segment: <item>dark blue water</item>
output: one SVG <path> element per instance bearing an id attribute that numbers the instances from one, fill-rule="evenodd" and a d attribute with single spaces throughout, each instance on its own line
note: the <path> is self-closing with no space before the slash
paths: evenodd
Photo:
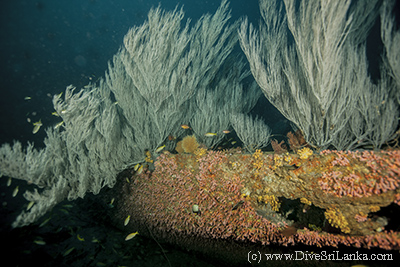
<path id="1" fill-rule="evenodd" d="M 0 3 L 0 68 L 0 143 L 11 142 L 15 139 L 23 141 L 34 141 L 39 147 L 45 135 L 43 128 L 36 135 L 32 134 L 33 124 L 26 121 L 29 117 L 33 123 L 41 119 L 45 127 L 51 126 L 60 120 L 52 115 L 53 109 L 51 101 L 53 95 L 64 91 L 67 86 L 71 84 L 79 88 L 102 77 L 107 67 L 107 63 L 122 45 L 123 37 L 131 26 L 143 24 L 149 10 L 153 6 L 157 6 L 160 1 L 147 0 L 123 1 L 78 0 L 66 1 L 17 1 L 5 0 Z M 214 13 L 221 1 L 199 1 L 185 0 L 183 1 L 161 1 L 161 7 L 167 10 L 173 10 L 176 5 L 184 6 L 185 17 L 197 21 L 205 12 Z M 258 2 L 254 0 L 248 1 L 231 1 L 232 19 L 238 19 L 247 15 L 251 21 L 257 23 L 259 18 Z M 28 95 L 31 100 L 24 100 Z"/>

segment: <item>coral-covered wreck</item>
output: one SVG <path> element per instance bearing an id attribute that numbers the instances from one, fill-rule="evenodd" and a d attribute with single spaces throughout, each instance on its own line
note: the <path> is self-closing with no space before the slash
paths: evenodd
<path id="1" fill-rule="evenodd" d="M 400 246 L 400 234 L 396 217 L 400 198 L 400 150 L 374 152 L 370 151 L 353 152 L 331 151 L 322 151 L 318 154 L 313 154 L 309 148 L 298 150 L 296 154 L 267 154 L 258 150 L 252 154 L 243 154 L 240 149 L 217 151 L 208 151 L 199 147 L 194 154 L 172 154 L 165 151 L 154 164 L 155 171 L 144 171 L 140 175 L 134 174 L 121 184 L 123 193 L 118 201 L 115 223 L 128 231 L 156 236 L 160 240 L 201 251 L 207 254 L 219 257 L 229 257 L 231 261 L 239 262 L 247 259 L 247 254 L 252 248 L 261 251 L 271 245 L 289 246 L 298 245 L 310 245 L 333 248 L 340 246 L 370 249 L 398 250 Z M 122 225 L 129 214 L 133 218 L 127 226 Z"/>

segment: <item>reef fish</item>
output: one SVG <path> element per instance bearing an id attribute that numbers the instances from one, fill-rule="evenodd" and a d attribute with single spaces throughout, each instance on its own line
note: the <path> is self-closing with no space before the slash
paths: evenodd
<path id="1" fill-rule="evenodd" d="M 39 130 L 42 125 L 43 125 L 40 119 L 38 122 L 33 123 L 34 127 L 33 132 L 32 130 L 33 134 L 36 134 Z"/>
<path id="2" fill-rule="evenodd" d="M 76 247 L 73 247 L 67 250 L 63 253 L 63 256 L 66 256 L 70 254 L 75 248 Z"/>
<path id="3" fill-rule="evenodd" d="M 159 147 L 154 151 L 157 153 L 161 152 L 165 147 L 165 145 Z"/>
<path id="4" fill-rule="evenodd" d="M 139 169 L 140 165 L 140 163 L 136 164 L 134 167 L 134 171 L 137 171 Z"/>
<path id="5" fill-rule="evenodd" d="M 26 209 L 27 210 L 28 210 L 33 206 L 35 202 L 33 201 L 29 202 L 29 203 Z"/>
<path id="6" fill-rule="evenodd" d="M 41 240 L 34 240 L 34 243 L 38 245 L 44 245 L 47 243 L 45 241 Z"/>
<path id="7" fill-rule="evenodd" d="M 54 129 L 56 129 L 60 127 L 60 125 L 61 127 L 64 122 L 65 121 L 63 121 L 62 121 L 58 123 L 54 126 Z"/>
<path id="8" fill-rule="evenodd" d="M 140 175 L 143 171 L 143 165 L 140 165 L 140 166 L 137 171 L 137 174 Z"/>
<path id="9" fill-rule="evenodd" d="M 14 197 L 18 194 L 19 188 L 19 186 L 16 186 L 12 194 L 12 197 Z"/>
<path id="10" fill-rule="evenodd" d="M 124 221 L 124 226 L 125 226 L 129 223 L 130 219 L 130 215 L 128 215 Z"/>
<path id="11" fill-rule="evenodd" d="M 85 239 L 78 234 L 77 235 L 77 239 L 82 242 L 83 241 L 85 241 Z"/>
<path id="12" fill-rule="evenodd" d="M 138 233 L 139 232 L 135 232 L 133 233 L 132 233 L 127 236 L 126 235 L 125 241 L 127 241 L 135 237 Z"/>

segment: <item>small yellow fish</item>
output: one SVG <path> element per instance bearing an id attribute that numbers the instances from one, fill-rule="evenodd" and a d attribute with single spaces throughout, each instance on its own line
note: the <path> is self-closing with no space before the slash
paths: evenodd
<path id="1" fill-rule="evenodd" d="M 113 204 L 115 200 L 115 198 L 112 198 L 109 204 L 109 205 L 112 209 L 114 207 Z"/>
<path id="2" fill-rule="evenodd" d="M 208 132 L 210 133 L 206 133 L 205 136 L 208 137 L 212 137 L 217 135 L 218 134 L 214 133 Z"/>
<path id="3" fill-rule="evenodd" d="M 33 132 L 32 130 L 33 134 L 36 134 L 39 130 L 42 125 L 43 125 L 40 119 L 38 122 L 33 123 L 34 127 Z"/>
<path id="4" fill-rule="evenodd" d="M 237 141 L 232 141 L 231 144 L 233 145 L 237 143 Z"/>
<path id="5" fill-rule="evenodd" d="M 64 257 L 70 254 L 75 248 L 76 247 L 73 247 L 69 249 L 64 252 L 63 255 Z"/>
<path id="6" fill-rule="evenodd" d="M 130 183 L 130 182 L 129 178 L 126 178 L 126 182 L 129 183 Z"/>
<path id="7" fill-rule="evenodd" d="M 223 130 L 222 132 L 225 134 L 229 134 L 231 132 L 228 130 Z"/>
<path id="8" fill-rule="evenodd" d="M 65 209 L 61 209 L 59 210 L 65 214 L 65 215 L 69 215 L 69 212 Z"/>
<path id="9" fill-rule="evenodd" d="M 165 147 L 165 145 L 158 147 L 155 152 L 158 153 L 162 151 Z"/>
<path id="10" fill-rule="evenodd" d="M 60 127 L 60 125 L 61 127 L 64 122 L 65 121 L 63 121 L 62 121 L 58 123 L 54 126 L 54 129 L 56 129 Z"/>
<path id="11" fill-rule="evenodd" d="M 125 241 L 127 241 L 135 237 L 138 233 L 139 232 L 135 232 L 133 233 L 132 233 L 127 236 L 126 235 Z"/>
<path id="12" fill-rule="evenodd" d="M 39 226 L 39 228 L 42 227 L 50 221 L 51 217 L 48 218 L 42 222 Z"/>
<path id="13" fill-rule="evenodd" d="M 12 179 L 10 176 L 7 182 L 7 187 L 9 187 L 11 185 Z"/>
<path id="14" fill-rule="evenodd" d="M 137 171 L 137 174 L 140 175 L 143 171 L 143 165 L 140 165 L 140 166 Z"/>
<path id="15" fill-rule="evenodd" d="M 129 223 L 130 219 L 130 215 L 128 215 L 125 220 L 124 222 L 124 226 L 125 226 Z"/>
<path id="16" fill-rule="evenodd" d="M 31 97 L 29 96 L 27 96 L 23 99 L 26 100 L 31 100 Z"/>
<path id="17" fill-rule="evenodd" d="M 60 115 L 55 111 L 51 113 L 51 115 L 59 117 Z"/>
<path id="18" fill-rule="evenodd" d="M 12 194 L 12 197 L 14 197 L 18 194 L 19 188 L 19 186 L 16 186 Z"/>
<path id="19" fill-rule="evenodd" d="M 134 171 L 137 171 L 139 169 L 140 165 L 140 163 L 136 164 L 134 167 Z"/>
<path id="20" fill-rule="evenodd" d="M 34 240 L 34 243 L 38 245 L 44 245 L 47 243 L 45 241 L 41 240 Z"/>
<path id="21" fill-rule="evenodd" d="M 83 239 L 78 233 L 77 235 L 77 239 L 80 241 L 85 241 L 84 237 Z"/>
<path id="22" fill-rule="evenodd" d="M 184 124 L 182 124 L 181 127 L 182 128 L 186 130 L 187 129 L 191 129 L 188 125 Z"/>
<path id="23" fill-rule="evenodd" d="M 34 204 L 36 202 L 32 201 L 30 202 L 29 203 L 26 209 L 28 212 L 29 208 L 30 210 L 31 208 Z"/>

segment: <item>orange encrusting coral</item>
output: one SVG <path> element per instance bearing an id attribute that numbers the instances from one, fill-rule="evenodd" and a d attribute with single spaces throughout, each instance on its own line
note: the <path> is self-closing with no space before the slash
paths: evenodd
<path id="1" fill-rule="evenodd" d="M 195 136 L 193 135 L 189 135 L 191 136 L 185 136 L 181 141 L 177 143 L 176 150 L 179 153 L 183 153 L 183 152 L 187 153 L 191 153 L 193 154 L 198 149 L 199 145 Z"/>
<path id="2" fill-rule="evenodd" d="M 257 151 L 252 157 L 233 150 L 231 151 L 208 151 L 200 155 L 184 154 L 175 155 L 167 153 L 161 154 L 155 163 L 155 171 L 133 176 L 133 183 L 129 183 L 129 199 L 125 201 L 124 213 L 129 212 L 139 224 L 150 225 L 153 232 L 162 235 L 189 236 L 210 239 L 227 239 L 239 242 L 244 241 L 263 245 L 272 244 L 287 245 L 302 244 L 322 246 L 336 246 L 341 245 L 369 248 L 400 249 L 400 232 L 386 231 L 382 225 L 367 216 L 371 213 L 370 206 L 384 207 L 399 200 L 399 179 L 400 151 L 380 152 L 352 152 L 324 151 L 320 154 L 308 155 L 303 159 L 297 154 L 286 155 L 291 165 L 277 164 L 273 155 L 267 155 Z M 305 226 L 298 227 L 297 233 L 289 236 L 282 234 L 283 230 L 294 223 L 282 211 L 281 199 L 298 200 L 298 205 L 304 205 L 304 213 L 311 207 L 325 211 L 325 216 L 333 226 L 339 228 L 342 232 L 316 231 Z M 193 205 L 199 206 L 199 212 L 192 212 Z M 352 175 L 358 176 L 351 180 Z"/>

